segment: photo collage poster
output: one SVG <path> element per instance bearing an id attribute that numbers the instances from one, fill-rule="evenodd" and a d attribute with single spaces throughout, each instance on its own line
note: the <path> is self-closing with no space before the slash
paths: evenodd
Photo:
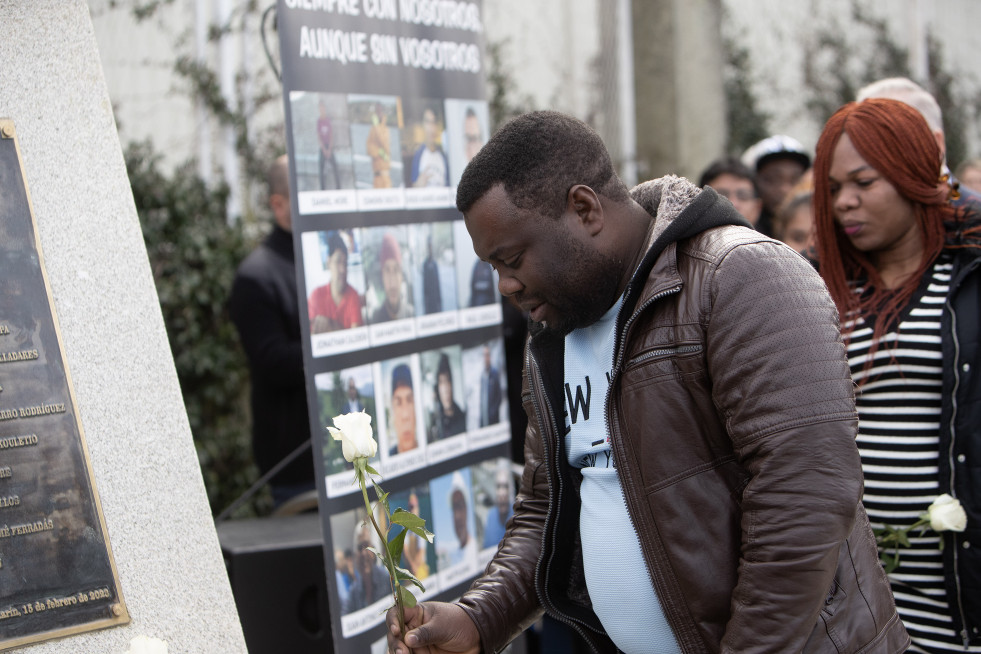
<path id="1" fill-rule="evenodd" d="M 323 531 L 331 624 L 336 652 L 385 652 L 384 610 L 392 603 L 388 574 L 368 548 L 381 547 L 373 530 L 365 528 L 365 507 L 351 467 L 326 428 L 337 414 L 366 411 L 380 448 L 370 464 L 379 471 L 393 511 L 399 506 L 422 516 L 435 538 L 433 544 L 409 534 L 401 563 L 425 584 L 425 593 L 411 587 L 420 599 L 453 600 L 463 592 L 495 553 L 514 500 L 501 307 L 495 270 L 477 258 L 461 215 L 455 208 L 456 186 L 466 165 L 488 138 L 490 123 L 484 85 L 483 27 L 480 1 L 376 0 L 279 0 L 277 15 L 290 163 L 294 243 L 297 254 L 298 295 L 309 316 L 303 327 L 305 367 Z"/>

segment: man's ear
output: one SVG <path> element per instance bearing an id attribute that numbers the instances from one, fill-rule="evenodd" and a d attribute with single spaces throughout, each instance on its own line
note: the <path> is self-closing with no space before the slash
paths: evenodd
<path id="1" fill-rule="evenodd" d="M 591 187 L 580 184 L 574 186 L 569 190 L 567 200 L 567 211 L 575 213 L 578 217 L 581 224 L 586 227 L 590 235 L 594 235 L 602 229 L 604 221 L 603 207 L 598 195 Z"/>

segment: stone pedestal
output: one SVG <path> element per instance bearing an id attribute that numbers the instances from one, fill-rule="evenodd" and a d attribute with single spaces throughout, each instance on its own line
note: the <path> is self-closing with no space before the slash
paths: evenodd
<path id="1" fill-rule="evenodd" d="M 14 121 L 62 341 L 122 590 L 131 619 L 131 624 L 25 647 L 31 653 L 77 652 L 126 653 L 134 636 L 143 635 L 168 641 L 170 653 L 247 652 L 216 536 L 131 193 L 85 0 L 6 0 L 0 3 L 0 115 Z"/>

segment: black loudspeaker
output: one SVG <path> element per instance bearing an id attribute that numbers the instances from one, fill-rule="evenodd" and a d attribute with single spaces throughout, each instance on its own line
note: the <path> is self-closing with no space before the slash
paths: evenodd
<path id="1" fill-rule="evenodd" d="M 220 522 L 216 527 L 249 654 L 333 654 L 333 648 L 326 582 L 320 514 L 310 513 L 291 516 Z"/>

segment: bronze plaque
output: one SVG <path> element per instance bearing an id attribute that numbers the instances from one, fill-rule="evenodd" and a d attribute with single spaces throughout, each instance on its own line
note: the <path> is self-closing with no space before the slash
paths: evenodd
<path id="1" fill-rule="evenodd" d="M 0 118 L 0 650 L 129 622 L 129 617 L 123 601 L 65 359 L 12 121 Z"/>

